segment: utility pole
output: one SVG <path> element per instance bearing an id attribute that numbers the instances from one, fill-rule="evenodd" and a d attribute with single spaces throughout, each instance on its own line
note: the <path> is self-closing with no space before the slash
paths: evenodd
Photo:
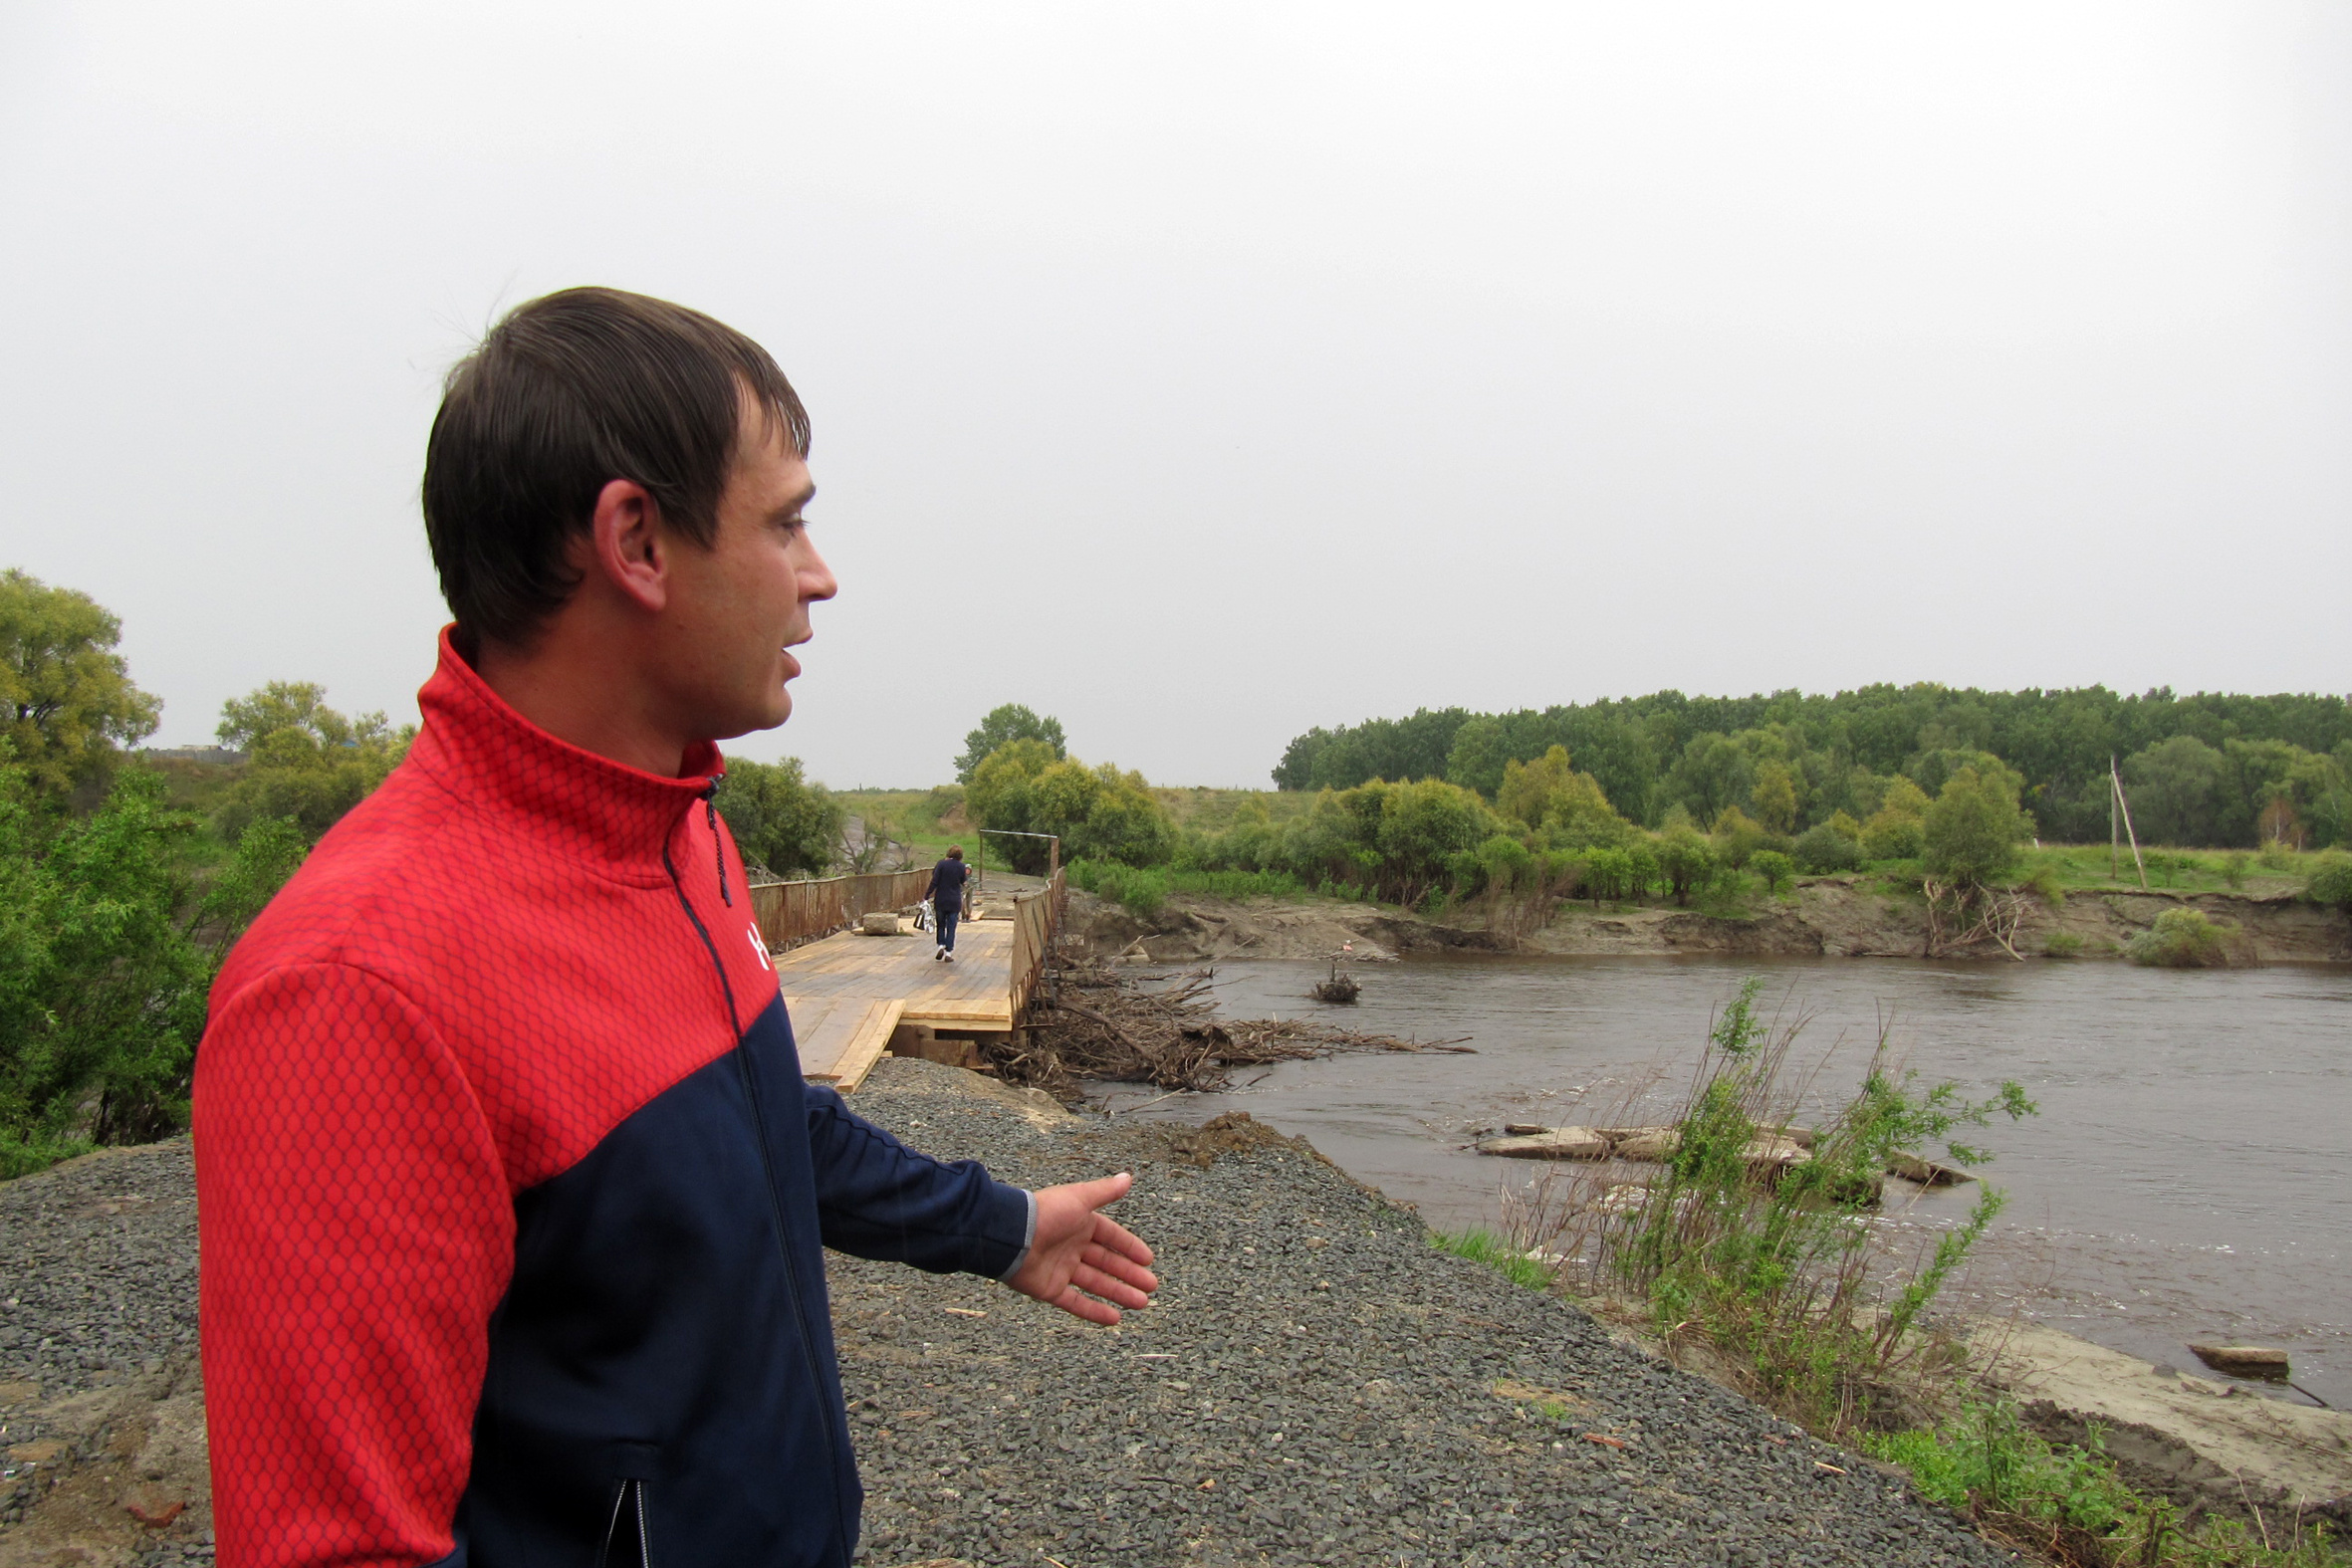
<path id="1" fill-rule="evenodd" d="M 2111 784 L 2111 819 L 2116 810 L 2120 810 L 2124 831 L 2129 836 L 2141 889 L 2148 892 L 2144 861 L 2130 818 L 2128 803 L 2115 758 L 2111 753 L 2110 765 Z"/>

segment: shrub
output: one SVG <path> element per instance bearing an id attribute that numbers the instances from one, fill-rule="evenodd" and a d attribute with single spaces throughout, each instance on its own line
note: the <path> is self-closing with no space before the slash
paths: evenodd
<path id="1" fill-rule="evenodd" d="M 2229 963 L 2229 937 L 2235 928 L 2216 922 L 2197 909 L 2175 908 L 2160 913 L 2149 930 L 2136 936 L 2126 945 L 2126 955 L 2135 965 L 2182 968 L 2227 967 Z"/>
<path id="2" fill-rule="evenodd" d="M 1796 867 L 1807 874 L 1819 875 L 1854 869 L 1861 861 L 1860 846 L 1826 821 L 1810 827 L 1795 840 L 1791 852 Z"/>
<path id="3" fill-rule="evenodd" d="M 2083 953 L 2085 944 L 2080 936 L 2071 932 L 2059 932 L 2051 935 L 2046 941 L 2042 950 L 2044 957 L 2066 959 L 2078 957 Z"/>
<path id="4" fill-rule="evenodd" d="M 1864 855 L 1872 861 L 1916 859 L 1923 853 L 1925 842 L 1924 824 L 1920 816 L 1897 811 L 1890 807 L 1883 807 L 1864 824 L 1859 842 Z"/>
<path id="5" fill-rule="evenodd" d="M 1749 859 L 1748 868 L 1764 879 L 1768 892 L 1777 894 L 1785 889 L 1794 874 L 1795 866 L 1790 856 L 1777 850 L 1760 850 Z"/>
<path id="6" fill-rule="evenodd" d="M 1658 864 L 1678 905 L 1687 905 L 1691 893 L 1706 886 L 1714 877 L 1717 865 L 1714 853 L 1707 840 L 1689 826 L 1679 826 L 1661 835 L 1657 842 Z"/>
<path id="7" fill-rule="evenodd" d="M 2017 803 L 2013 775 L 2004 769 L 1964 767 L 1951 774 L 1923 817 L 1923 858 L 1930 872 L 1958 885 L 1990 886 L 2014 869 L 2020 844 L 2029 836 L 2027 822 Z"/>
<path id="8" fill-rule="evenodd" d="M 2284 840 L 2275 838 L 2265 842 L 2257 853 L 2257 860 L 2264 870 L 2276 872 L 2290 871 L 2296 866 L 2299 857 L 2296 846 Z"/>
<path id="9" fill-rule="evenodd" d="M 2302 896 L 2310 902 L 2327 905 L 2352 913 L 2352 855 L 2330 854 L 2323 857 L 2307 879 Z"/>
<path id="10" fill-rule="evenodd" d="M 1737 869 L 1747 868 L 1755 854 L 1772 841 L 1764 828 L 1736 806 L 1728 806 L 1716 818 L 1713 831 L 1714 846 L 1718 857 L 1724 864 Z"/>
<path id="11" fill-rule="evenodd" d="M 1160 910 L 1170 889 L 1168 875 L 1160 870 L 1137 868 L 1115 863 L 1078 859 L 1070 862 L 1064 870 L 1070 884 L 1120 906 L 1137 916 L 1147 918 Z"/>
<path id="12" fill-rule="evenodd" d="M 807 782 L 799 759 L 787 759 L 772 765 L 731 758 L 726 760 L 726 775 L 715 801 L 743 855 L 776 873 L 822 875 L 836 858 L 848 812 L 824 786 Z M 869 820 L 869 830 L 879 830 L 881 823 Z"/>
<path id="13" fill-rule="evenodd" d="M 2242 888 L 2252 857 L 2242 849 L 2228 853 L 2224 860 L 2223 875 L 2228 886 L 2234 891 Z"/>

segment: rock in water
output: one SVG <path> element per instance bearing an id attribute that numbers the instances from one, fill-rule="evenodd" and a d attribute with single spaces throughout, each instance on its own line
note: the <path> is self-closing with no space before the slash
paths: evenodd
<path id="1" fill-rule="evenodd" d="M 1810 1160 L 1810 1153 L 1792 1138 L 1764 1134 L 1750 1140 L 1743 1152 L 1744 1162 L 1757 1174 L 1774 1174 Z"/>
<path id="2" fill-rule="evenodd" d="M 2284 1348 L 2191 1344 L 2188 1348 L 2209 1366 L 2234 1375 L 2260 1377 L 2286 1377 L 2290 1369 L 2290 1355 Z"/>
<path id="3" fill-rule="evenodd" d="M 1660 1162 L 1671 1160 L 1680 1148 L 1680 1129 L 1670 1127 L 1610 1130 L 1615 1157 L 1629 1161 Z"/>
<path id="4" fill-rule="evenodd" d="M 1886 1173 L 1932 1188 L 1952 1186 L 1977 1180 L 1972 1174 L 1958 1168 L 1899 1152 L 1888 1159 Z"/>
<path id="5" fill-rule="evenodd" d="M 1598 1160 L 1608 1157 L 1610 1142 L 1587 1127 L 1570 1126 L 1537 1130 L 1531 1133 L 1492 1139 L 1477 1146 L 1480 1154 L 1514 1158 L 1559 1160 Z"/>

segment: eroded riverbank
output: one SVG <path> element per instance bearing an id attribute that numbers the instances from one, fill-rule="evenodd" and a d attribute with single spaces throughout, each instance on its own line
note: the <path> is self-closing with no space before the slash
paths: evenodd
<path id="1" fill-rule="evenodd" d="M 1429 919 L 1391 907 L 1322 899 L 1226 901 L 1178 894 L 1149 916 L 1073 892 L 1067 938 L 1090 957 L 1130 956 L 1162 964 L 1237 960 L 1324 959 L 1345 952 L 1365 961 L 1449 951 L 1544 954 L 1554 956 L 1707 955 L 1773 957 L 1923 957 L 1929 944 L 1925 903 L 1915 895 L 1891 893 L 1861 877 L 1800 878 L 1787 899 L 1757 899 L 1745 915 L 1712 914 L 1673 906 L 1560 904 L 1540 926 L 1495 925 L 1473 910 L 1459 920 Z M 2352 963 L 2352 915 L 2285 895 L 2177 894 L 2118 889 L 2071 894 L 2056 905 L 2028 900 L 2016 939 L 2020 954 L 2037 958 L 2057 947 L 2084 961 L 2115 957 L 2164 910 L 2189 906 L 2235 929 L 2237 956 L 2253 963 Z"/>

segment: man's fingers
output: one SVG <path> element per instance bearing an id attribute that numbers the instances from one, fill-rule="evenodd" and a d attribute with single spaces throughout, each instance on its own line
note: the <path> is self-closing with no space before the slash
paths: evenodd
<path id="1" fill-rule="evenodd" d="M 1092 1240 L 1096 1245 L 1122 1252 L 1136 1263 L 1148 1266 L 1154 1259 L 1153 1249 L 1133 1233 L 1107 1217 L 1097 1214 Z"/>
<path id="2" fill-rule="evenodd" d="M 1092 1267 L 1081 1265 L 1073 1271 L 1070 1283 L 1076 1288 L 1128 1308 L 1141 1309 L 1149 1306 L 1149 1296 L 1142 1289 Z"/>
<path id="3" fill-rule="evenodd" d="M 1080 1256 L 1081 1265 L 1120 1279 L 1131 1286 L 1145 1291 L 1156 1290 L 1160 1282 L 1156 1274 L 1120 1254 L 1089 1246 Z"/>
<path id="4" fill-rule="evenodd" d="M 1072 1315 L 1102 1326 L 1116 1326 L 1121 1320 L 1121 1314 L 1116 1307 L 1094 1299 L 1073 1287 L 1065 1289 L 1054 1304 Z"/>

